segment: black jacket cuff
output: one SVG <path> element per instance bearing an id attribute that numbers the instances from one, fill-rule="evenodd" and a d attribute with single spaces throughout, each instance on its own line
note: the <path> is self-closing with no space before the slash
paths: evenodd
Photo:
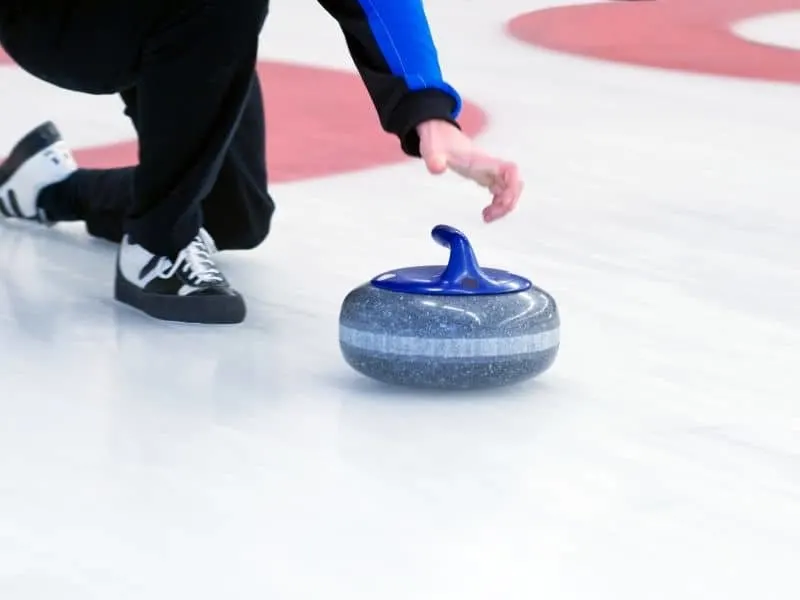
<path id="1" fill-rule="evenodd" d="M 457 105 L 455 98 L 440 90 L 427 89 L 409 93 L 398 105 L 393 112 L 389 130 L 400 138 L 402 151 L 410 157 L 420 157 L 420 139 L 416 127 L 423 122 L 431 120 L 439 120 L 446 121 L 460 128 L 458 123 L 452 115 Z"/>

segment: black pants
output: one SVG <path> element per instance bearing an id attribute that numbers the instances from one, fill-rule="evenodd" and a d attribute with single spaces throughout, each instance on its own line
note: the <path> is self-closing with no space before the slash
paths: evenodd
<path id="1" fill-rule="evenodd" d="M 220 249 L 244 249 L 256 246 L 267 236 L 274 207 L 267 190 L 263 104 L 256 69 L 258 36 L 267 14 L 268 0 L 20 0 L 0 9 L 0 45 L 28 72 L 59 87 L 94 94 L 120 93 L 139 138 L 139 165 L 109 170 L 80 170 L 70 178 L 43 191 L 42 206 L 54 220 L 84 219 L 91 234 L 118 241 L 124 233 L 155 254 L 173 256 L 189 243 L 202 225 L 211 233 Z"/>

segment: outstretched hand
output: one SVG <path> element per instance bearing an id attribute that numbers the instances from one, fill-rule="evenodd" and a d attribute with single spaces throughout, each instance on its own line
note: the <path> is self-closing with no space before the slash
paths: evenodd
<path id="1" fill-rule="evenodd" d="M 483 209 L 483 220 L 489 223 L 503 217 L 512 211 L 518 203 L 523 187 L 516 164 L 493 157 L 484 153 L 460 130 L 447 121 L 431 120 L 420 124 L 417 128 L 421 141 L 420 154 L 430 174 L 441 174 L 449 170 L 488 189 L 493 196 L 491 203 Z"/>

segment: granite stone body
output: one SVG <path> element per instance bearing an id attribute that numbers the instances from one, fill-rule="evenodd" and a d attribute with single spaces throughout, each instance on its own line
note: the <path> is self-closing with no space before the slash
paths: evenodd
<path id="1" fill-rule="evenodd" d="M 539 375 L 553 364 L 559 348 L 560 319 L 555 300 L 528 280 L 503 270 L 480 268 L 467 238 L 460 231 L 440 224 L 431 231 L 434 240 L 451 250 L 447 266 L 410 267 L 387 272 L 350 292 L 343 302 L 339 322 L 340 348 L 347 363 L 362 374 L 385 383 L 424 388 L 453 389 L 491 388 L 521 381 Z"/>
<path id="2" fill-rule="evenodd" d="M 372 378 L 386 383 L 424 388 L 457 389 L 489 388 L 511 384 L 539 375 L 553 364 L 559 348 L 559 316 L 555 300 L 544 291 L 534 287 L 522 292 L 494 295 L 470 296 L 431 296 L 390 292 L 367 284 L 352 291 L 344 301 L 340 317 L 340 347 L 346 361 L 356 370 Z"/>

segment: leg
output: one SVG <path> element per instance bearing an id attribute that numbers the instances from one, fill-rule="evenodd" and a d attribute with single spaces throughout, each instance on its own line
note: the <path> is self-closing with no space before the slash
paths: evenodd
<path id="1" fill-rule="evenodd" d="M 245 319 L 244 301 L 230 286 L 210 259 L 211 245 L 203 225 L 203 203 L 219 180 L 234 137 L 238 130 L 255 82 L 254 73 L 261 20 L 236 8 L 255 9 L 260 1 L 265 16 L 266 0 L 239 0 L 231 5 L 230 0 L 215 0 L 206 4 L 176 26 L 166 28 L 146 44 L 144 62 L 132 112 L 139 139 L 139 163 L 133 175 L 133 205 L 126 216 L 115 285 L 115 298 L 151 315 L 168 320 L 231 323 Z"/>
<path id="2" fill-rule="evenodd" d="M 130 238 L 155 255 L 173 257 L 191 242 L 203 223 L 203 205 L 220 177 L 236 133 L 246 136 L 247 132 L 238 128 L 243 118 L 249 117 L 248 104 L 251 98 L 258 104 L 261 98 L 252 96 L 259 33 L 266 13 L 267 0 L 212 0 L 183 17 L 177 25 L 166 27 L 145 44 L 141 78 L 136 88 L 135 105 L 132 109 L 140 143 L 140 161 L 134 175 L 134 201 L 124 227 Z M 264 152 L 263 147 L 256 149 L 260 170 Z M 237 179 L 226 174 L 220 183 Z M 231 168 L 235 170 L 237 159 L 234 151 Z M 264 142 L 262 133 L 255 137 Z"/>
<path id="3" fill-rule="evenodd" d="M 155 0 L 115 1 L 78 9 L 67 4 L 54 11 L 7 9 L 0 11 L 0 41 L 21 66 L 38 77 L 64 87 L 84 91 L 119 90 L 139 134 L 140 162 L 138 168 L 103 171 L 80 170 L 64 182 L 65 171 L 43 177 L 43 183 L 52 185 L 42 194 L 41 203 L 52 220 L 77 220 L 87 218 L 90 231 L 118 240 L 122 237 L 114 215 L 123 211 L 127 216 L 126 230 L 142 245 L 158 255 L 174 256 L 192 239 L 203 220 L 204 208 L 215 215 L 208 227 L 220 236 L 219 247 L 244 248 L 255 245 L 266 235 L 273 206 L 266 191 L 263 104 L 254 69 L 259 35 L 269 0 L 189 0 L 166 4 Z M 44 185 L 35 189 L 31 209 Z M 6 165 L 6 174 L 18 165 Z M 59 134 L 48 131 L 50 139 Z"/>
<path id="4" fill-rule="evenodd" d="M 164 0 L 115 0 L 111 2 L 58 2 L 14 1 L 0 0 L 0 44 L 21 68 L 38 78 L 62 88 L 93 94 L 111 94 L 131 86 L 136 81 L 139 68 L 141 41 L 164 11 Z"/>
<path id="5" fill-rule="evenodd" d="M 131 86 L 138 74 L 141 43 L 154 22 L 162 15 L 163 7 L 158 0 L 131 0 L 93 3 L 60 3 L 44 7 L 38 2 L 4 3 L 0 10 L 0 43 L 19 66 L 38 78 L 64 88 L 95 94 L 111 93 Z M 0 215 L 41 220 L 76 220 L 84 218 L 80 190 L 100 190 L 103 196 L 111 196 L 125 177 L 117 173 L 104 173 L 98 178 L 87 172 L 76 173 L 77 166 L 54 124 L 48 123 L 33 131 L 18 144 L 0 167 Z M 52 195 L 50 187 L 66 180 L 72 185 L 63 189 L 77 192 L 65 194 L 62 202 L 41 201 Z"/>
<path id="6" fill-rule="evenodd" d="M 265 150 L 265 130 L 263 101 L 256 73 L 245 106 L 216 180 L 210 192 L 202 201 L 203 224 L 214 240 L 218 250 L 250 249 L 259 245 L 269 232 L 274 203 L 268 192 Z M 125 216 L 133 204 L 133 189 L 134 167 L 126 167 L 117 169 L 97 170 L 81 169 L 65 180 L 45 188 L 39 196 L 39 207 L 43 209 L 50 221 L 64 221 L 85 220 L 89 234 L 116 242 L 122 241 Z M 121 93 L 126 105 L 126 112 L 132 119 L 136 112 L 137 101 L 135 89 Z"/>
<path id="7" fill-rule="evenodd" d="M 207 233 L 202 229 L 203 205 L 218 182 L 236 180 L 222 174 L 230 147 L 250 101 L 260 103 L 260 96 L 251 95 L 259 34 L 266 12 L 268 0 L 194 0 L 172 7 L 173 13 L 162 19 L 144 41 L 135 84 L 136 101 L 132 109 L 140 144 L 140 163 L 132 172 L 132 199 L 124 222 L 115 292 L 116 298 L 159 318 L 184 321 L 235 322 L 244 318 L 244 304 L 210 260 Z M 220 233 L 229 236 L 231 247 L 248 247 L 264 237 L 272 209 L 265 185 L 262 132 L 259 165 L 247 176 L 252 180 L 244 186 L 258 190 L 262 197 L 261 233 L 236 240 L 235 229 L 220 225 Z M 115 175 L 118 187 L 129 176 L 118 170 Z M 233 167 L 244 161 L 234 157 Z M 84 172 L 72 180 L 80 183 Z"/>
<path id="8" fill-rule="evenodd" d="M 133 201 L 133 166 L 113 169 L 80 169 L 64 180 L 44 188 L 38 196 L 38 206 L 43 212 L 43 216 L 48 222 L 85 221 L 87 231 L 93 236 L 119 243 L 123 236 L 123 223 L 126 213 Z"/>
<path id="9" fill-rule="evenodd" d="M 246 105 L 217 179 L 211 192 L 203 203 L 204 225 L 212 236 L 220 250 L 250 249 L 259 245 L 268 235 L 275 206 L 267 188 L 264 109 L 260 85 L 255 74 Z"/>
<path id="10" fill-rule="evenodd" d="M 38 200 L 39 206 L 51 222 L 70 221 L 85 221 L 87 231 L 90 235 L 118 243 L 123 239 L 123 224 L 125 216 L 133 204 L 133 182 L 135 166 L 110 169 L 80 169 L 66 179 L 42 190 Z M 129 88 L 119 93 L 126 105 L 125 113 L 129 118 L 133 118 L 131 104 L 135 98 L 135 88 Z"/>

